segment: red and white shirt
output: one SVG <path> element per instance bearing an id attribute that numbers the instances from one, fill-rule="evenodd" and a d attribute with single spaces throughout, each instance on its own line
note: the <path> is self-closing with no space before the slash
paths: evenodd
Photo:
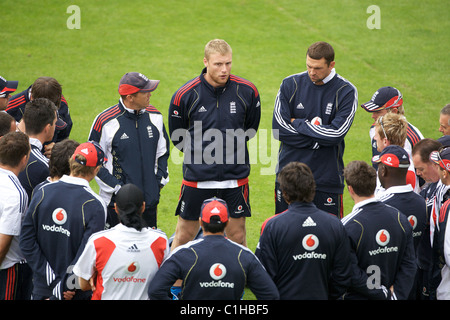
<path id="1" fill-rule="evenodd" d="M 73 272 L 78 276 L 88 280 L 93 276 L 96 269 L 98 273 L 95 280 L 96 289 L 93 293 L 92 300 L 143 300 L 148 299 L 148 285 L 169 253 L 168 241 L 164 232 L 149 228 L 142 229 L 141 231 L 118 224 L 113 228 L 93 234 L 88 241 L 84 250 L 74 267 Z"/>

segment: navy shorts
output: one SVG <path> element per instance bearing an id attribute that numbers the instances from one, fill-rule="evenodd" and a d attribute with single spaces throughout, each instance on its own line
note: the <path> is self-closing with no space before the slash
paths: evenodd
<path id="1" fill-rule="evenodd" d="M 315 196 L 313 202 L 316 206 L 318 208 L 324 211 L 336 215 L 340 220 L 343 216 L 343 195 L 341 194 L 325 192 L 316 190 Z M 276 180 L 275 185 L 275 214 L 280 213 L 288 209 L 288 205 L 282 196 L 281 190 L 278 182 Z"/>
<path id="2" fill-rule="evenodd" d="M 175 214 L 186 220 L 199 220 L 201 208 L 204 200 L 214 197 L 224 200 L 227 204 L 229 215 L 232 218 L 251 217 L 251 209 L 249 199 L 249 189 L 248 182 L 235 188 L 221 189 L 206 189 L 194 187 L 183 181 L 179 199 Z"/>

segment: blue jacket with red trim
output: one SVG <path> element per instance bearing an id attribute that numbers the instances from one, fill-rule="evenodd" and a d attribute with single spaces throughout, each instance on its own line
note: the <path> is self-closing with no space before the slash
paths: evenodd
<path id="1" fill-rule="evenodd" d="M 12 96 L 7 106 L 6 112 L 15 118 L 18 123 L 22 118 L 25 110 L 25 106 L 30 100 L 30 94 L 31 86 L 23 91 Z M 62 97 L 60 106 L 58 110 L 58 116 L 68 125 L 63 128 L 56 126 L 54 136 L 52 141 L 57 142 L 61 141 L 69 137 L 73 124 L 69 111 L 68 103 L 67 102 L 63 95 Z"/>
<path id="2" fill-rule="evenodd" d="M 351 253 L 353 262 L 352 284 L 344 298 L 351 300 L 396 298 L 400 300 L 405 300 L 409 297 L 415 278 L 417 266 L 411 225 L 406 216 L 397 209 L 381 202 L 375 198 L 370 199 L 359 202 L 353 207 L 353 211 L 347 215 L 341 220 L 346 230 L 350 240 Z M 392 285 L 395 295 L 389 296 Z"/>
<path id="3" fill-rule="evenodd" d="M 183 173 L 184 179 L 190 181 L 218 181 L 242 179 L 248 177 L 250 173 L 250 164 L 247 146 L 247 141 L 255 135 L 259 125 L 261 113 L 259 92 L 253 83 L 231 74 L 224 87 L 214 88 L 205 80 L 204 75 L 206 69 L 205 67 L 200 75 L 189 81 L 176 91 L 172 98 L 169 110 L 169 131 L 173 145 L 184 152 Z"/>
<path id="4" fill-rule="evenodd" d="M 295 202 L 290 204 L 287 210 L 266 220 L 262 227 L 260 239 L 255 253 L 277 286 L 282 300 L 313 300 L 336 299 L 345 293 L 351 282 L 351 268 L 350 245 L 345 229 L 338 218 L 317 208 L 313 203 Z"/>
<path id="5" fill-rule="evenodd" d="M 108 205 L 111 201 L 114 193 L 118 190 L 118 186 L 129 183 L 133 183 L 143 191 L 147 208 L 155 208 L 159 202 L 160 190 L 169 180 L 168 174 L 169 140 L 166 132 L 161 113 L 151 105 L 139 113 L 133 113 L 126 109 L 120 99 L 119 103 L 107 109 L 99 114 L 94 121 L 90 132 L 89 139 L 98 142 L 102 148 L 108 161 L 101 169 L 96 178 L 100 188 L 100 195 Z"/>

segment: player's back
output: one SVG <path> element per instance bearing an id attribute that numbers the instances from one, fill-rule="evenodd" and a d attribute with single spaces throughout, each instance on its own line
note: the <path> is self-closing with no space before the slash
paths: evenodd
<path id="1" fill-rule="evenodd" d="M 357 257 L 358 265 L 368 276 L 378 271 L 380 284 L 389 289 L 398 279 L 396 279 L 400 266 L 404 263 L 403 259 L 408 259 L 406 264 L 413 270 L 413 277 L 410 279 L 411 283 L 415 272 L 414 251 L 412 241 L 412 229 L 406 217 L 397 209 L 378 201 L 373 201 L 357 209 L 342 220 L 350 239 L 351 245 L 355 251 Z M 351 290 L 346 296 L 353 299 L 359 295 Z M 406 296 L 410 293 L 407 291 Z"/>
<path id="2" fill-rule="evenodd" d="M 101 275 L 102 283 L 98 285 L 98 290 L 94 291 L 93 300 L 121 300 L 148 299 L 147 291 L 149 284 L 155 275 L 163 261 L 168 251 L 167 239 L 164 233 L 150 228 L 146 228 L 140 231 L 118 224 L 114 228 L 95 234 L 91 239 L 94 246 L 97 257 L 96 266 L 101 268 Z"/>

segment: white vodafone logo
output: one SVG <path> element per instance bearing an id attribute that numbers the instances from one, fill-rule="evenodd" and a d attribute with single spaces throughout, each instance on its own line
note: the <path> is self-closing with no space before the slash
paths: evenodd
<path id="1" fill-rule="evenodd" d="M 314 250 L 318 247 L 319 243 L 319 239 L 313 234 L 309 234 L 305 236 L 302 241 L 303 248 L 309 251 L 313 251 Z"/>
<path id="2" fill-rule="evenodd" d="M 388 231 L 384 229 L 382 229 L 378 231 L 376 235 L 376 242 L 381 246 L 385 246 L 389 243 L 390 239 L 390 235 Z"/>
<path id="3" fill-rule="evenodd" d="M 62 208 L 58 208 L 54 210 L 52 214 L 52 218 L 55 224 L 61 225 L 64 224 L 67 220 L 67 212 Z"/>
<path id="4" fill-rule="evenodd" d="M 211 278 L 215 280 L 219 280 L 225 277 L 226 273 L 226 268 L 223 264 L 219 263 L 216 263 L 212 265 L 209 271 Z"/>

